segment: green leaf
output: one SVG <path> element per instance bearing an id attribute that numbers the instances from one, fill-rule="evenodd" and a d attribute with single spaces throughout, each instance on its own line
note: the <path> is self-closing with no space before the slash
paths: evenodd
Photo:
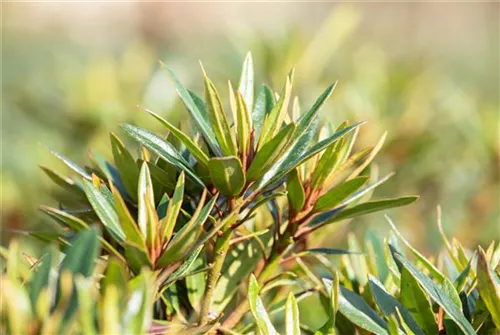
<path id="1" fill-rule="evenodd" d="M 137 201 L 136 195 L 137 193 L 137 185 L 139 177 L 139 169 L 137 165 L 135 160 L 118 137 L 112 132 L 110 135 L 112 150 L 113 155 L 116 166 L 124 186 L 128 193 L 133 199 Z"/>
<path id="2" fill-rule="evenodd" d="M 234 112 L 234 119 L 236 123 L 236 127 L 238 136 L 238 143 L 240 156 L 244 157 L 248 154 L 249 148 L 249 144 L 251 128 L 249 112 L 248 112 L 246 104 L 243 97 L 239 91 L 235 97 L 231 86 L 229 86 L 234 106 L 233 108 Z"/>
<path id="3" fill-rule="evenodd" d="M 215 158 L 210 159 L 208 165 L 211 179 L 213 184 L 222 194 L 229 197 L 237 195 L 242 191 L 246 181 L 241 162 L 236 156 Z"/>
<path id="4" fill-rule="evenodd" d="M 70 247 L 67 250 L 66 255 L 61 264 L 59 272 L 60 274 L 58 284 L 58 289 L 56 297 L 56 301 L 59 302 L 61 298 L 62 293 L 60 289 L 61 286 L 62 274 L 68 270 L 73 276 L 79 274 L 85 277 L 90 277 L 93 273 L 100 250 L 99 235 L 98 229 L 93 228 L 89 228 L 91 229 L 80 232 L 72 242 Z M 64 319 L 69 320 L 73 313 L 77 310 L 78 300 L 75 287 L 73 285 L 73 291 L 71 295 L 70 301 L 64 313 Z"/>
<path id="5" fill-rule="evenodd" d="M 66 190 L 70 193 L 77 196 L 78 197 L 85 197 L 82 189 L 71 179 L 60 174 L 45 167 L 41 166 L 40 167 L 45 174 L 56 184 Z"/>
<path id="6" fill-rule="evenodd" d="M 110 185 L 114 200 L 115 208 L 121 227 L 125 235 L 127 240 L 139 246 L 142 251 L 146 251 L 145 236 L 141 234 L 138 226 L 129 211 L 121 195 L 117 189 L 111 184 Z"/>
<path id="7" fill-rule="evenodd" d="M 259 139 L 257 148 L 259 149 L 265 144 L 272 138 L 274 137 L 281 127 L 288 109 L 288 105 L 290 98 L 293 81 L 293 70 L 287 77 L 285 84 L 280 94 L 280 97 L 278 101 L 271 111 L 267 114 L 266 114 Z"/>
<path id="8" fill-rule="evenodd" d="M 53 150 L 49 149 L 50 152 L 56 157 L 60 160 L 72 170 L 77 173 L 85 179 L 90 180 L 92 179 L 89 173 L 82 168 L 78 165 L 64 156 Z"/>
<path id="9" fill-rule="evenodd" d="M 296 147 L 296 145 L 302 146 L 309 144 L 309 135 L 306 131 L 306 134 L 300 137 L 296 144 L 290 148 L 284 158 L 280 160 L 266 173 L 258 184 L 260 188 L 280 179 L 282 177 L 298 166 L 329 146 L 330 145 L 352 131 L 364 122 L 360 122 L 334 133 L 334 134 L 329 137 L 317 143 L 308 149 L 302 150 Z"/>
<path id="10" fill-rule="evenodd" d="M 154 287 L 155 287 L 152 274 L 148 271 L 144 271 L 140 275 L 129 282 L 128 289 L 130 293 L 128 301 L 125 306 L 121 319 L 121 323 L 123 326 L 123 333 L 130 334 L 143 334 L 147 332 L 153 321 L 153 308 L 150 307 L 153 305 Z"/>
<path id="11" fill-rule="evenodd" d="M 158 260 L 156 265 L 161 268 L 176 262 L 184 257 L 189 250 L 193 249 L 192 251 L 196 250 L 199 246 L 203 244 L 199 238 L 203 231 L 200 226 L 206 221 L 217 199 L 215 196 L 203 207 L 205 200 L 206 192 L 204 192 L 196 210 L 189 222 L 181 228 L 167 246 L 167 248 Z"/>
<path id="12" fill-rule="evenodd" d="M 270 320 L 269 316 L 259 295 L 260 288 L 257 281 L 253 273 L 250 278 L 249 286 L 248 291 L 248 297 L 249 301 L 250 309 L 256 321 L 257 326 L 259 330 L 262 335 L 272 335 L 277 334 L 275 329 Z"/>
<path id="13" fill-rule="evenodd" d="M 186 284 L 188 299 L 192 307 L 198 312 L 200 311 L 201 302 L 205 292 L 206 282 L 206 273 L 202 272 L 197 273 L 192 275 L 187 276 L 185 280 Z M 200 256 L 195 262 L 193 266 L 196 268 L 201 268 L 204 264 L 203 260 Z"/>
<path id="14" fill-rule="evenodd" d="M 285 335 L 300 335 L 300 329 L 299 312 L 297 302 L 293 293 L 290 292 L 287 299 L 286 303 L 285 312 Z"/>
<path id="15" fill-rule="evenodd" d="M 389 217 L 386 214 L 385 216 L 391 227 L 398 237 L 410 250 L 413 254 L 427 269 L 438 281 L 442 286 L 443 290 L 450 296 L 456 305 L 460 308 L 462 307 L 460 298 L 455 288 L 449 279 L 443 274 L 424 256 L 415 249 L 410 244 L 402 235 L 397 229 Z"/>
<path id="16" fill-rule="evenodd" d="M 370 153 L 366 160 L 359 166 L 349 175 L 348 179 L 353 178 L 357 176 L 368 166 L 378 153 L 382 147 L 384 143 L 387 136 L 387 132 L 385 132 L 382 136 L 378 143 L 375 146 L 370 152 Z"/>
<path id="17" fill-rule="evenodd" d="M 206 167 L 208 163 L 209 158 L 191 138 L 191 137 L 186 134 L 166 120 L 157 114 L 147 109 L 144 109 L 147 113 L 151 115 L 163 124 L 178 140 L 184 144 L 189 152 L 196 158 L 198 162 Z"/>
<path id="18" fill-rule="evenodd" d="M 165 217 L 162 221 L 162 225 L 163 227 L 161 235 L 164 243 L 167 243 L 171 239 L 177 220 L 182 204 L 183 199 L 184 195 L 184 175 L 185 174 L 181 173 L 178 179 L 172 198 L 170 199 Z"/>
<path id="19" fill-rule="evenodd" d="M 292 123 L 281 129 L 279 133 L 273 138 L 258 150 L 247 172 L 248 180 L 253 181 L 258 180 L 272 165 L 280 155 L 288 143 L 295 129 L 295 124 Z"/>
<path id="20" fill-rule="evenodd" d="M 184 277 L 189 271 L 194 264 L 198 257 L 202 249 L 202 247 L 200 247 L 193 252 L 192 252 L 182 264 L 175 272 L 170 275 L 166 282 L 166 285 L 169 285 Z"/>
<path id="21" fill-rule="evenodd" d="M 338 304 L 340 313 L 353 323 L 361 328 L 379 335 L 388 335 L 387 327 L 387 323 L 366 303 L 364 299 L 355 293 L 341 286 L 340 287 L 339 302 Z M 324 281 L 330 291 L 331 281 L 327 280 Z"/>
<path id="22" fill-rule="evenodd" d="M 402 264 L 415 279 L 436 303 L 443 308 L 443 309 L 447 314 L 460 328 L 466 335 L 476 334 L 470 323 L 466 319 L 462 312 L 449 295 L 445 292 L 429 278 L 421 272 L 400 254 L 393 250 L 393 257 Z"/>
<path id="23" fill-rule="evenodd" d="M 336 86 L 337 82 L 330 85 L 318 98 L 310 109 L 306 113 L 302 114 L 297 122 L 297 131 L 295 135 L 294 134 L 294 139 L 300 137 L 310 126 L 313 121 L 316 117 L 319 110 L 331 95 Z"/>
<path id="24" fill-rule="evenodd" d="M 478 255 L 479 254 L 477 266 L 477 270 L 478 290 L 480 295 L 491 315 L 494 323 L 497 328 L 500 328 L 500 282 L 498 277 L 489 264 L 484 251 L 480 246 Z"/>
<path id="25" fill-rule="evenodd" d="M 324 211 L 335 207 L 338 205 L 365 184 L 368 179 L 368 176 L 362 176 L 347 181 L 331 189 L 322 195 L 316 202 L 314 206 L 313 211 L 318 212 Z"/>
<path id="26" fill-rule="evenodd" d="M 53 258 L 53 250 L 49 247 L 43 253 L 43 255 L 39 265 L 37 266 L 29 285 L 29 296 L 33 309 L 33 313 L 36 314 L 36 308 L 39 296 L 42 290 L 46 289 L 49 286 L 50 272 L 52 266 Z"/>
<path id="27" fill-rule="evenodd" d="M 415 320 L 409 311 L 395 298 L 389 294 L 383 285 L 376 278 L 369 274 L 369 280 L 370 290 L 372 294 L 377 305 L 384 314 L 385 316 L 389 317 L 397 313 L 398 309 L 404 321 L 409 327 L 414 334 L 418 334 L 425 335 L 425 334 L 420 328 Z"/>
<path id="28" fill-rule="evenodd" d="M 110 233 L 118 242 L 123 242 L 125 239 L 125 235 L 121 227 L 118 216 L 114 209 L 102 193 L 98 190 L 88 181 L 84 181 L 84 190 L 90 203 L 104 226 Z"/>
<path id="29" fill-rule="evenodd" d="M 254 90 L 254 73 L 253 62 L 252 57 L 249 51 L 244 62 L 240 79 L 238 91 L 241 93 L 249 112 L 253 110 Z M 250 115 L 247 113 L 247 119 L 250 119 Z"/>
<path id="30" fill-rule="evenodd" d="M 347 205 L 361 198 L 373 190 L 377 187 L 384 183 L 391 178 L 394 174 L 395 173 L 391 173 L 386 176 L 380 179 L 375 182 L 371 183 L 367 186 L 362 189 L 357 191 L 342 202 L 342 205 Z"/>
<path id="31" fill-rule="evenodd" d="M 264 124 L 265 116 L 273 109 L 275 102 L 272 90 L 267 86 L 263 84 L 260 88 L 256 99 L 252 115 L 253 125 L 255 131 L 254 138 L 258 139 L 260 135 L 263 124 Z"/>
<path id="32" fill-rule="evenodd" d="M 151 213 L 150 209 L 155 207 L 155 202 L 151 177 L 147 163 L 143 162 L 140 172 L 138 190 L 138 225 L 141 231 L 142 235 L 146 237 L 146 242 L 149 247 L 154 246 L 157 239 L 158 227 L 159 222 L 155 211 Z"/>
<path id="33" fill-rule="evenodd" d="M 431 304 L 427 296 L 416 280 L 406 268 L 403 268 L 401 272 L 401 277 L 400 298 L 401 302 L 407 309 L 414 318 L 417 323 L 423 330 L 427 334 L 438 334 L 438 328 Z"/>
<path id="34" fill-rule="evenodd" d="M 297 170 L 298 169 L 294 169 L 288 174 L 287 185 L 287 194 L 289 206 L 296 212 L 300 211 L 304 205 L 305 201 L 305 192 Z"/>
<path id="35" fill-rule="evenodd" d="M 182 84 L 177 77 L 170 68 L 165 65 L 164 63 L 160 62 L 160 63 L 174 84 L 180 97 L 191 114 L 197 126 L 203 135 L 206 141 L 209 146 L 217 155 L 222 156 L 221 150 L 218 144 L 213 131 L 204 113 L 204 110 L 200 109 L 201 104 L 201 100 L 195 94 L 193 99 L 193 96 Z"/>
<path id="36" fill-rule="evenodd" d="M 329 223 L 368 214 L 386 209 L 407 205 L 417 200 L 419 196 L 406 196 L 399 198 L 385 199 L 373 201 L 368 202 L 357 205 L 347 209 L 334 216 L 332 219 L 328 221 Z"/>
<path id="37" fill-rule="evenodd" d="M 134 139 L 157 154 L 163 159 L 175 167 L 177 170 L 185 172 L 187 177 L 191 179 L 197 185 L 202 188 L 205 187 L 202 181 L 191 168 L 189 165 L 175 148 L 169 143 L 157 135 L 148 131 L 131 125 L 126 124 L 122 126 L 125 132 Z"/>
<path id="38" fill-rule="evenodd" d="M 207 106 L 207 113 L 209 121 L 222 151 L 225 156 L 237 155 L 237 150 L 231 129 L 219 95 L 215 87 L 204 71 L 203 67 L 202 67 L 205 85 L 205 99 Z"/>
<path id="39" fill-rule="evenodd" d="M 327 310 L 328 318 L 324 325 L 314 335 L 328 335 L 335 334 L 336 315 L 338 311 L 339 307 L 339 294 L 340 290 L 339 283 L 339 275 L 336 270 L 332 280 L 330 280 L 323 278 L 323 283 L 329 296 L 329 304 Z"/>

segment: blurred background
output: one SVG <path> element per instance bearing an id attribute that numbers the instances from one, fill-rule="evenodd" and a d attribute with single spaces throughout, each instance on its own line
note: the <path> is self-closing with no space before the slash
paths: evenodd
<path id="1" fill-rule="evenodd" d="M 2 190 L 2 245 L 23 229 L 50 230 L 49 220 L 37 212 L 40 204 L 57 205 L 51 196 L 56 188 L 38 167 L 45 166 L 61 171 L 68 172 L 45 148 L 50 147 L 81 164 L 87 163 L 89 148 L 110 158 L 109 131 L 118 131 L 119 122 L 132 122 L 150 129 L 159 129 L 158 124 L 135 107 L 140 104 L 176 120 L 186 116 L 167 77 L 160 71 L 157 60 L 161 59 L 173 68 L 188 87 L 201 91 L 202 83 L 198 60 L 202 60 L 211 78 L 216 79 L 222 92 L 227 79 L 237 80 L 245 52 L 252 51 L 258 82 L 266 82 L 278 91 L 291 67 L 297 67 L 294 93 L 299 95 L 302 107 L 308 107 L 331 81 L 339 80 L 336 91 L 322 111 L 323 115 L 337 124 L 345 119 L 369 121 L 360 134 L 360 146 L 374 144 L 386 129 L 389 138 L 377 161 L 382 173 L 396 171 L 397 175 L 377 191 L 376 196 L 418 194 L 422 197 L 416 204 L 389 212 L 406 236 L 423 251 L 434 251 L 440 247 L 436 224 L 436 205 L 442 204 L 444 229 L 468 246 L 500 238 L 499 141 L 499 3 L 278 3 L 196 3 L 162 2 L 2 3 L 2 153 L 1 168 Z M 388 227 L 380 213 L 352 223 L 348 229 L 361 235 L 366 229 L 386 231 Z M 332 235 L 327 243 L 343 245 L 344 236 Z"/>

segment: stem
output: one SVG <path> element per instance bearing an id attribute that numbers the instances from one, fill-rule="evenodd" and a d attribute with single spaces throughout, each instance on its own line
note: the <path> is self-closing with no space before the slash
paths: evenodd
<path id="1" fill-rule="evenodd" d="M 217 240 L 215 245 L 214 252 L 214 262 L 212 267 L 208 274 L 207 285 L 207 289 L 203 299 L 201 308 L 200 317 L 200 325 L 206 324 L 209 320 L 209 314 L 215 287 L 220 276 L 224 261 L 228 250 L 230 245 L 230 239 L 232 231 L 228 228 Z"/>

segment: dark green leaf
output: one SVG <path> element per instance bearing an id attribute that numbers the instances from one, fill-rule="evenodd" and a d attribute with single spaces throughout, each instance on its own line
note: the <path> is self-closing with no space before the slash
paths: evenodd
<path id="1" fill-rule="evenodd" d="M 200 187 L 204 189 L 204 185 L 202 181 L 194 172 L 186 161 L 182 157 L 178 151 L 170 144 L 157 135 L 148 131 L 131 125 L 126 124 L 122 126 L 126 133 L 134 139 L 157 154 L 163 159 L 174 166 L 174 167 L 180 171 L 184 171 L 188 177 Z"/>
<path id="2" fill-rule="evenodd" d="M 154 117 L 159 121 L 177 138 L 182 142 L 191 153 L 197 160 L 201 165 L 207 166 L 209 157 L 200 149 L 199 145 L 194 142 L 191 137 L 186 134 L 166 120 L 157 114 L 147 109 L 143 109 L 148 113 Z"/>
<path id="3" fill-rule="evenodd" d="M 204 115 L 204 111 L 200 110 L 200 99 L 193 99 L 192 95 L 182 84 L 172 70 L 163 63 L 161 63 L 162 67 L 164 68 L 168 75 L 171 79 L 176 87 L 178 93 L 180 97 L 191 114 L 197 126 L 203 135 L 207 143 L 214 152 L 215 153 L 220 156 L 223 155 L 220 148 L 215 137 L 213 130 L 210 126 L 205 113 Z"/>
<path id="4" fill-rule="evenodd" d="M 117 241 L 122 242 L 125 240 L 125 234 L 121 228 L 118 216 L 114 209 L 102 193 L 98 190 L 88 181 L 84 181 L 84 190 L 90 203 L 104 226 L 111 234 Z"/>
<path id="5" fill-rule="evenodd" d="M 397 313 L 398 309 L 404 321 L 409 327 L 414 334 L 419 335 L 426 335 L 420 328 L 415 320 L 409 311 L 395 298 L 389 294 L 383 285 L 373 276 L 369 275 L 369 281 L 370 289 L 373 295 L 375 301 L 378 306 L 385 316 L 389 317 Z"/>
<path id="6" fill-rule="evenodd" d="M 476 334 L 471 325 L 464 316 L 462 312 L 449 295 L 448 295 L 437 285 L 400 254 L 394 251 L 393 252 L 393 257 L 403 265 L 404 267 L 415 279 L 436 303 L 442 307 L 447 314 L 460 328 L 465 334 L 469 335 Z"/>
<path id="7" fill-rule="evenodd" d="M 112 151 L 114 158 L 115 164 L 125 188 L 132 199 L 137 200 L 137 187 L 139 176 L 139 169 L 137 165 L 135 160 L 120 140 L 115 134 L 111 133 L 110 135 L 111 141 Z"/>

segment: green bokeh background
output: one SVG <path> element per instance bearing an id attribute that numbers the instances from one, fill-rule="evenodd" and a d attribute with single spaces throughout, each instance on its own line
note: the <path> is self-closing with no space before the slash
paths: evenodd
<path id="1" fill-rule="evenodd" d="M 57 205 L 51 195 L 56 189 L 37 166 L 41 165 L 68 172 L 44 147 L 51 147 L 79 163 L 87 163 L 89 149 L 110 157 L 108 132 L 117 131 L 120 122 L 132 122 L 159 131 L 159 125 L 135 108 L 138 103 L 180 122 L 187 116 L 166 76 L 160 70 L 157 60 L 161 59 L 175 69 L 186 85 L 196 90 L 202 90 L 201 72 L 198 65 L 200 59 L 223 95 L 227 97 L 226 80 L 236 81 L 245 52 L 252 51 L 258 82 L 266 82 L 279 89 L 287 72 L 294 66 L 297 74 L 294 89 L 304 108 L 308 107 L 330 82 L 339 80 L 336 92 L 322 111 L 323 115 L 337 124 L 345 119 L 369 121 L 361 130 L 359 146 L 374 144 L 386 129 L 389 138 L 377 161 L 381 174 L 395 170 L 397 175 L 377 191 L 376 196 L 421 194 L 421 201 L 411 206 L 390 212 L 408 238 L 424 251 L 436 250 L 440 246 L 435 223 L 436 206 L 441 203 L 445 229 L 468 246 L 500 238 L 499 141 L 499 3 L 222 3 L 161 3 L 157 2 L 97 3 L 14 3 L 2 3 L 2 245 L 25 229 L 48 231 L 52 224 L 37 211 L 39 203 Z M 337 245 L 345 244 L 343 231 L 350 230 L 360 234 L 368 229 L 384 231 L 388 228 L 382 214 L 375 214 L 325 235 L 323 243 Z M 28 238 L 24 238 L 32 248 L 38 247 Z"/>

